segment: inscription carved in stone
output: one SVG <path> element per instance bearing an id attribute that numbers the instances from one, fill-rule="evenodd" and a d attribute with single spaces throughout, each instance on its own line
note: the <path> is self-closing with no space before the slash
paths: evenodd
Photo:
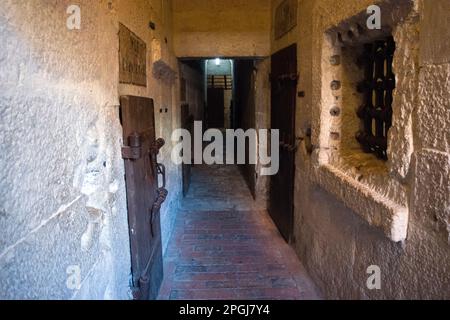
<path id="1" fill-rule="evenodd" d="M 146 43 L 137 36 L 126 27 L 120 23 L 119 36 L 119 79 L 120 83 L 132 84 L 140 86 L 147 86 L 146 61 L 147 52 L 146 47 Z"/>

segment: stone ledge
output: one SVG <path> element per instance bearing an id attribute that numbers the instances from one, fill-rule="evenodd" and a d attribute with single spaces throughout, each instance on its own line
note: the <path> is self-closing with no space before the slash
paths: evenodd
<path id="1" fill-rule="evenodd" d="M 404 207 L 381 195 L 354 179 L 349 177 L 339 170 L 330 165 L 326 164 L 321 166 L 315 170 L 315 179 L 316 183 L 342 201 L 349 208 L 355 212 L 365 220 L 372 226 L 381 229 L 388 238 L 395 242 L 400 242 L 406 240 L 409 214 L 408 208 Z"/>

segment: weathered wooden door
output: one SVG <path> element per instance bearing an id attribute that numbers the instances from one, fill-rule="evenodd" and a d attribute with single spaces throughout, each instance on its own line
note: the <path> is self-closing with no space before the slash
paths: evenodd
<path id="1" fill-rule="evenodd" d="M 293 204 L 294 182 L 295 158 L 295 120 L 296 98 L 297 83 L 298 79 L 297 72 L 297 49 L 295 44 L 276 53 L 272 56 L 271 63 L 271 128 L 280 130 L 280 166 L 278 174 L 271 177 L 270 200 L 270 214 L 281 233 L 286 241 L 290 241 L 293 228 Z"/>
<path id="2" fill-rule="evenodd" d="M 154 113 L 153 99 L 129 96 L 122 96 L 121 101 L 121 118 L 123 127 L 124 141 L 122 153 L 125 163 L 125 174 L 127 194 L 128 214 L 131 251 L 132 276 L 133 280 L 133 295 L 136 300 L 145 300 L 157 298 L 163 275 L 162 251 L 160 221 L 160 208 L 167 195 L 164 184 L 160 189 L 158 185 L 158 173 L 165 175 L 164 168 L 157 164 L 156 158 L 160 148 L 164 145 L 164 140 L 155 138 Z"/>
<path id="3" fill-rule="evenodd" d="M 223 128 L 224 124 L 225 116 L 224 117 L 225 110 L 224 93 L 224 89 L 220 88 L 208 88 L 207 93 L 207 106 L 208 128 Z"/>
<path id="4" fill-rule="evenodd" d="M 194 118 L 193 117 L 190 113 L 188 104 L 183 104 L 181 108 L 181 118 L 182 128 L 189 131 L 190 132 L 192 137 L 193 137 Z M 182 167 L 183 187 L 183 195 L 186 196 L 189 190 L 190 185 L 191 181 L 191 171 L 192 165 L 190 164 L 183 163 Z M 193 141 L 191 141 L 191 145 L 193 145 Z M 193 154 L 192 151 L 191 154 Z"/>

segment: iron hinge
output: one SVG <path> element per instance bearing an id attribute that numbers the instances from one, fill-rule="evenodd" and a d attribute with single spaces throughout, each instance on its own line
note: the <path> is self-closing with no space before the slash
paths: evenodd
<path id="1" fill-rule="evenodd" d="M 141 156 L 142 152 L 141 147 L 131 147 L 126 146 L 122 147 L 122 158 L 128 160 L 137 160 L 141 158 Z"/>
<path id="2" fill-rule="evenodd" d="M 141 139 L 140 135 L 136 132 L 135 132 L 128 137 L 128 142 L 129 146 L 123 146 L 122 149 L 122 158 L 128 160 L 137 160 L 141 158 L 142 156 Z"/>

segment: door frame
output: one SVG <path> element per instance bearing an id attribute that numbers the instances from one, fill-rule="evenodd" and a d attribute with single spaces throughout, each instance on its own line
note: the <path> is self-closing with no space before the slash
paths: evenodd
<path id="1" fill-rule="evenodd" d="M 273 191 L 273 183 L 275 176 L 271 176 L 269 202 L 269 212 L 283 237 L 287 242 L 291 242 L 293 239 L 294 219 L 295 187 L 295 176 L 296 168 L 295 164 L 296 158 L 296 115 L 297 106 L 298 74 L 298 47 L 296 42 L 278 51 L 271 55 L 271 81 L 279 81 L 275 77 L 272 69 L 273 67 L 273 59 L 277 56 L 284 53 L 288 54 L 289 50 L 295 52 L 295 72 L 289 76 L 293 77 L 295 74 L 295 79 L 296 85 L 291 97 L 292 101 L 292 108 L 290 116 L 292 132 L 290 133 L 289 142 L 290 147 L 294 148 L 294 152 L 291 152 L 292 160 L 292 166 L 291 170 L 289 191 L 291 202 L 289 205 L 289 214 L 287 218 L 287 230 L 282 230 L 284 229 L 280 222 L 276 220 L 273 215 L 272 205 Z M 271 103 L 270 107 L 271 117 L 271 128 L 276 129 L 282 129 L 280 128 L 273 128 L 274 123 L 273 118 L 274 113 L 273 110 L 274 107 L 273 102 L 273 82 L 271 85 Z M 282 134 L 280 132 L 280 139 L 283 140 Z M 280 145 L 280 149 L 283 147 L 280 140 Z M 280 160 L 282 151 L 280 150 Z"/>

